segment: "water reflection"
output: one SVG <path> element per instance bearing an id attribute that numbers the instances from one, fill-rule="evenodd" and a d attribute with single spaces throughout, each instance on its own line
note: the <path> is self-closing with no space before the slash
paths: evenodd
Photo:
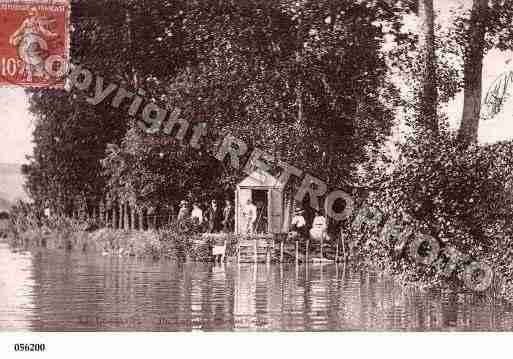
<path id="1" fill-rule="evenodd" d="M 340 265 L 253 265 L 158 262 L 119 258 L 100 257 L 92 255 L 53 253 L 44 251 L 35 254 L 10 252 L 5 244 L 0 244 L 0 329 L 9 330 L 88 331 L 128 330 L 177 331 L 210 330 L 486 330 L 512 330 L 513 310 L 497 300 L 475 296 L 471 293 L 458 293 L 434 291 L 426 292 L 417 289 L 400 287 L 397 283 L 374 273 L 353 271 Z"/>
<path id="2" fill-rule="evenodd" d="M 31 278 L 32 270 L 32 257 L 30 253 L 26 252 L 19 252 L 15 253 L 9 252 L 5 243 L 0 243 L 0 330 L 7 328 L 13 330 L 25 330 L 29 329 L 30 325 L 31 314 L 33 310 L 33 289 L 35 285 L 35 281 Z"/>

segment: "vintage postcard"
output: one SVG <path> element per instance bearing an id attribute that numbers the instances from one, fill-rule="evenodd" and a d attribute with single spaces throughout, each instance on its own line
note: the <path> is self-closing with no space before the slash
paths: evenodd
<path id="1" fill-rule="evenodd" d="M 0 86 L 5 85 L 63 88 L 64 84 L 64 78 L 61 74 L 63 68 L 68 64 L 70 39 L 69 30 L 69 15 L 70 7 L 69 0 L 46 0 L 22 1 L 0 0 Z"/>
<path id="2" fill-rule="evenodd" d="M 259 354 L 254 348 L 271 348 L 255 340 L 248 346 L 234 338 L 232 332 L 295 332 L 292 338 L 302 343 L 313 332 L 336 333 L 347 356 L 348 332 L 401 332 L 513 332 L 513 25 L 513 1 L 463 0 L 247 0 L 106 0 L 0 1 L 0 331 L 19 336 L 5 347 L 14 356 L 26 351 L 50 354 L 70 343 L 54 343 L 36 335 L 43 332 L 89 333 L 96 337 L 82 350 L 101 350 L 94 340 L 107 340 L 106 332 L 124 332 L 122 350 L 140 344 L 134 332 L 154 332 L 147 338 L 195 332 L 193 347 L 224 355 Z M 224 332 L 228 340 L 207 345 L 199 332 Z M 331 346 L 279 344 L 283 350 L 328 350 Z M 183 340 L 165 339 L 168 346 L 185 345 Z M 384 349 L 368 342 L 356 349 Z"/>

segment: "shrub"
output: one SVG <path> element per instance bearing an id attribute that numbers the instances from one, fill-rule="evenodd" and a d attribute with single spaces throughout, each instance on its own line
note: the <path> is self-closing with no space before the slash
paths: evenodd
<path id="1" fill-rule="evenodd" d="M 372 175 L 382 177 L 379 188 L 371 193 L 366 200 L 366 204 L 379 209 L 385 214 L 383 222 L 388 218 L 415 226 L 415 231 L 432 235 L 438 239 L 442 247 L 452 247 L 474 259 L 491 262 L 503 272 L 508 270 L 511 277 L 511 266 L 506 267 L 502 263 L 511 262 L 512 257 L 509 249 L 512 242 L 513 205 L 511 189 L 513 143 L 505 143 L 483 146 L 474 145 L 463 150 L 452 135 L 442 135 L 439 139 L 418 141 L 411 139 L 401 146 L 399 158 L 390 164 L 385 175 L 376 173 Z M 405 255 L 396 257 L 395 243 L 380 241 L 378 232 L 360 233 L 353 233 L 358 255 L 369 259 L 378 265 L 390 269 L 396 273 L 406 273 L 410 279 L 439 279 L 439 272 L 434 265 L 428 268 L 417 266 L 407 259 Z M 439 261 L 448 260 L 443 255 Z"/>

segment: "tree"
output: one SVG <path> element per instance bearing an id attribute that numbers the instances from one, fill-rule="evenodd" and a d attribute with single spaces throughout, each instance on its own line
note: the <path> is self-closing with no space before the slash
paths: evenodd
<path id="1" fill-rule="evenodd" d="M 482 78 L 483 60 L 485 52 L 485 36 L 487 31 L 489 14 L 488 0 L 474 0 L 471 12 L 468 34 L 468 40 L 465 47 L 464 70 L 464 98 L 463 113 L 458 135 L 459 140 L 465 144 L 477 142 L 482 100 Z"/>
<path id="2" fill-rule="evenodd" d="M 131 1 L 101 0 L 94 2 L 76 0 L 73 4 L 72 59 L 106 79 L 133 91 L 133 86 L 146 90 L 145 100 L 157 102 L 168 110 L 177 107 L 182 109 L 182 115 L 194 124 L 201 121 L 208 122 L 209 132 L 205 139 L 206 148 L 229 132 L 242 139 L 252 148 L 257 147 L 284 161 L 320 177 L 334 187 L 350 183 L 358 165 L 370 161 L 369 152 L 378 150 L 390 133 L 398 91 L 387 77 L 387 57 L 381 50 L 386 34 L 399 34 L 401 2 L 376 0 L 368 2 L 285 0 L 271 2 L 258 0 L 240 3 L 228 0 L 190 1 Z M 83 100 L 89 93 L 34 90 L 31 96 L 32 111 L 37 116 L 35 154 L 27 170 L 29 191 L 42 202 L 52 200 L 62 207 L 69 207 L 69 198 L 85 195 L 94 204 L 109 192 L 115 196 L 124 196 L 128 193 L 148 205 L 173 200 L 190 192 L 203 193 L 217 189 L 225 190 L 233 187 L 243 174 L 213 160 L 211 152 L 192 150 L 176 144 L 160 144 L 157 136 L 150 138 L 139 131 L 133 118 L 126 117 L 126 108 L 112 109 L 108 97 L 103 104 L 92 107 Z"/>
<path id="3" fill-rule="evenodd" d="M 418 44 L 421 70 L 420 70 L 419 119 L 420 125 L 426 130 L 434 134 L 438 134 L 438 127 L 437 108 L 438 104 L 437 95 L 437 84 L 435 46 L 434 24 L 435 20 L 433 0 L 418 0 L 419 34 L 419 40 Z"/>
<path id="4" fill-rule="evenodd" d="M 380 51 L 385 33 L 379 22 L 391 22 L 393 31 L 399 28 L 399 15 L 379 1 L 369 5 L 338 1 L 302 2 L 282 1 L 278 4 L 261 1 L 239 4 L 229 1 L 190 2 L 183 19 L 183 49 L 194 49 L 185 65 L 168 74 L 160 73 L 156 80 L 149 74 L 142 74 L 144 88 L 153 98 L 182 110 L 182 116 L 194 123 L 206 121 L 209 129 L 204 148 L 210 149 L 212 143 L 229 133 L 245 141 L 251 149 L 256 147 L 270 153 L 275 160 L 285 161 L 322 178 L 333 186 L 344 186 L 351 182 L 356 166 L 368 160 L 368 150 L 379 148 L 389 134 L 393 121 L 393 102 L 385 103 L 383 99 L 397 99 L 397 90 L 386 79 L 386 59 Z M 214 161 L 209 151 L 192 151 L 173 144 L 162 146 L 154 136 L 146 136 L 134 130 L 126 137 L 127 141 L 107 158 L 131 158 L 130 170 L 124 171 L 123 181 L 110 183 L 112 190 L 137 181 L 135 173 L 143 173 L 152 186 L 132 186 L 141 200 L 150 201 L 174 200 L 191 192 L 201 199 L 206 193 L 231 190 L 244 173 Z M 114 160 L 105 162 L 108 173 L 120 173 L 115 166 L 128 162 Z"/>

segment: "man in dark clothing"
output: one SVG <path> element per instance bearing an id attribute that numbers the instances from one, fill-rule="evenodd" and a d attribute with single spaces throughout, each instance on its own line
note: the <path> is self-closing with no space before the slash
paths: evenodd
<path id="1" fill-rule="evenodd" d="M 224 232 L 233 232 L 234 228 L 234 209 L 230 201 L 231 200 L 226 200 L 225 203 L 225 207 L 223 210 L 223 217 L 222 221 L 223 229 Z"/>
<path id="2" fill-rule="evenodd" d="M 209 232 L 214 233 L 220 232 L 222 228 L 223 215 L 223 211 L 221 209 L 217 204 L 217 203 L 216 199 L 212 200 L 211 204 L 207 211 L 208 225 Z"/>

